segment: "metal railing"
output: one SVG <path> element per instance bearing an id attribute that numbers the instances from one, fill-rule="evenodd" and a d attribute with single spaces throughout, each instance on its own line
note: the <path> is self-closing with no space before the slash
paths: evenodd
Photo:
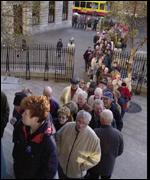
<path id="1" fill-rule="evenodd" d="M 132 84 L 134 88 L 133 91 L 140 94 L 141 93 L 141 89 L 142 87 L 147 88 L 147 54 L 146 52 L 144 53 L 137 52 L 134 58 L 134 60 L 132 66 Z M 126 78 L 127 76 L 128 61 L 129 57 L 129 52 L 125 51 L 115 51 L 113 55 L 113 61 L 117 62 L 120 68 L 121 76 L 122 78 Z"/>
<path id="2" fill-rule="evenodd" d="M 73 49 L 65 47 L 60 50 L 55 47 L 57 46 L 45 44 L 31 44 L 26 46 L 26 48 L 22 48 L 21 46 L 16 47 L 4 46 L 1 47 L 1 73 L 6 73 L 10 75 L 11 73 L 19 74 L 20 77 L 25 77 L 26 79 L 30 79 L 33 75 L 33 73 L 35 77 L 35 73 L 38 77 L 43 77 L 45 81 L 46 80 L 50 78 L 55 78 L 55 80 L 61 80 L 68 81 L 73 76 L 74 70 L 74 63 L 75 49 Z"/>

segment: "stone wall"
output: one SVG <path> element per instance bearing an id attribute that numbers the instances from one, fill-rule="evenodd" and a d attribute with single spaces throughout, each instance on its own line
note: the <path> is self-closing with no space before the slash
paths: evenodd
<path id="1" fill-rule="evenodd" d="M 68 20 L 64 21 L 62 21 L 62 13 L 63 1 L 55 1 L 55 22 L 53 23 L 48 23 L 48 13 L 49 1 L 41 1 L 41 5 L 40 20 L 40 24 L 38 25 L 34 25 L 32 28 L 32 34 L 34 34 L 47 31 L 51 29 L 56 29 L 60 28 L 69 27 L 71 26 L 72 14 L 72 6 L 73 2 L 72 1 L 68 1 Z"/>

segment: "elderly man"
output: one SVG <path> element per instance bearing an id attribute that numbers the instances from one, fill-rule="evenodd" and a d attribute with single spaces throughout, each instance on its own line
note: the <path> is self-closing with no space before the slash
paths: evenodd
<path id="1" fill-rule="evenodd" d="M 60 97 L 60 103 L 63 105 L 71 101 L 71 100 L 77 103 L 78 98 L 78 94 L 83 91 L 79 86 L 79 82 L 80 82 L 78 78 L 72 78 L 70 82 L 72 84 L 69 86 L 65 87 L 63 91 L 62 92 L 61 96 Z"/>
<path id="2" fill-rule="evenodd" d="M 88 173 L 87 178 L 90 179 L 99 179 L 99 176 L 101 176 L 101 179 L 110 179 L 112 174 L 115 163 L 116 157 L 121 155 L 123 152 L 124 145 L 123 141 L 123 137 L 120 131 L 119 131 L 111 126 L 112 121 L 113 119 L 113 115 L 111 111 L 107 109 L 104 109 L 100 116 L 101 127 L 99 128 L 94 129 L 95 132 L 100 139 L 101 141 L 101 149 L 102 153 L 101 160 L 98 164 L 89 170 Z"/>
<path id="3" fill-rule="evenodd" d="M 106 109 L 110 109 L 112 111 L 114 118 L 116 122 L 117 129 L 121 131 L 123 127 L 123 123 L 121 115 L 117 106 L 115 102 L 114 103 L 113 94 L 109 91 L 104 91 L 103 93 L 103 97 L 102 97 L 104 104 L 104 105 Z"/>
<path id="4" fill-rule="evenodd" d="M 78 107 L 78 111 L 83 110 L 84 110 L 90 113 L 92 110 L 92 108 L 89 104 L 88 106 L 87 99 L 88 94 L 84 91 L 78 94 L 78 99 L 77 103 Z"/>
<path id="5" fill-rule="evenodd" d="M 94 92 L 94 95 L 91 95 L 88 100 L 88 104 L 93 107 L 93 106 L 95 99 L 101 99 L 103 94 L 103 90 L 100 88 L 96 88 Z"/>
<path id="6" fill-rule="evenodd" d="M 98 137 L 97 137 L 95 133 L 88 125 L 91 119 L 91 115 L 87 112 L 83 110 L 82 110 L 80 111 L 79 111 L 76 118 L 76 122 L 69 122 L 58 131 L 57 130 L 56 137 L 56 141 L 58 149 L 58 157 L 60 165 L 59 174 L 59 178 L 73 178 L 78 179 L 83 178 L 86 174 L 87 170 L 96 165 L 100 160 L 101 156 L 100 141 Z"/>
<path id="7" fill-rule="evenodd" d="M 90 121 L 89 125 L 92 129 L 97 128 L 101 126 L 100 121 L 100 113 L 103 111 L 104 107 L 103 101 L 99 99 L 95 99 L 93 105 L 93 109 L 91 113 L 92 117 L 91 121 Z"/>
<path id="8" fill-rule="evenodd" d="M 44 95 L 48 98 L 50 105 L 50 112 L 53 119 L 54 121 L 57 117 L 57 112 L 59 108 L 59 106 L 58 102 L 54 99 L 52 95 L 53 93 L 52 88 L 50 86 L 46 86 L 45 88 L 44 86 L 43 95 Z"/>

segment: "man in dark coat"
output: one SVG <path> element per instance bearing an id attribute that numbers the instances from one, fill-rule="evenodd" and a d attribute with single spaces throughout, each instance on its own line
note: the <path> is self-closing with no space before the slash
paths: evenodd
<path id="1" fill-rule="evenodd" d="M 93 52 L 90 46 L 88 48 L 83 55 L 83 57 L 85 61 L 85 71 L 86 73 L 88 69 L 91 65 L 91 61 Z"/>
<path id="2" fill-rule="evenodd" d="M 6 179 L 7 177 L 6 166 L 6 162 L 4 157 L 4 153 L 2 139 L 4 132 L 4 130 L 7 124 L 8 123 L 10 110 L 8 102 L 7 97 L 4 92 L 1 91 L 1 179 Z"/>
<path id="3" fill-rule="evenodd" d="M 112 111 L 114 118 L 116 122 L 117 129 L 120 131 L 122 130 L 123 126 L 123 121 L 121 115 L 117 106 L 114 101 L 113 96 L 113 94 L 109 91 L 104 91 L 103 94 L 103 98 L 102 96 L 105 108 L 110 109 Z"/>
<path id="4" fill-rule="evenodd" d="M 58 43 L 57 41 L 57 51 L 58 57 L 61 57 L 61 53 L 63 46 L 62 39 L 59 39 Z"/>
<path id="5" fill-rule="evenodd" d="M 100 116 L 101 127 L 99 128 L 94 129 L 95 132 L 100 139 L 100 142 L 102 154 L 100 162 L 95 166 L 88 171 L 87 178 L 90 179 L 99 179 L 99 176 L 101 176 L 101 179 L 110 179 L 114 168 L 116 157 L 120 156 L 123 152 L 124 147 L 123 138 L 121 132 L 111 126 L 111 123 L 113 119 L 113 115 L 111 111 L 107 109 L 104 109 Z"/>
<path id="6" fill-rule="evenodd" d="M 1 139 L 3 136 L 4 130 L 6 126 L 9 119 L 9 116 L 10 110 L 8 102 L 7 97 L 4 92 L 1 91 Z"/>

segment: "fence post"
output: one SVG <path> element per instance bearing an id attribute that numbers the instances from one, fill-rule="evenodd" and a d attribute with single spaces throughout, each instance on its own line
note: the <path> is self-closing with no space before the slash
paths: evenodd
<path id="1" fill-rule="evenodd" d="M 136 86 L 135 91 L 136 94 L 140 95 L 143 82 L 144 78 L 143 73 L 144 75 L 145 62 L 146 62 L 145 59 L 143 65 L 141 75 L 139 75 L 138 81 Z M 138 91 L 138 86 L 140 86 L 139 89 Z"/>
<path id="2" fill-rule="evenodd" d="M 29 80 L 30 78 L 30 70 L 29 57 L 29 47 L 27 48 L 26 57 L 26 79 Z"/>
<path id="3" fill-rule="evenodd" d="M 48 46 L 46 49 L 46 58 L 45 65 L 44 76 L 44 80 L 47 81 L 48 81 L 48 73 L 49 69 L 48 64 Z"/>

